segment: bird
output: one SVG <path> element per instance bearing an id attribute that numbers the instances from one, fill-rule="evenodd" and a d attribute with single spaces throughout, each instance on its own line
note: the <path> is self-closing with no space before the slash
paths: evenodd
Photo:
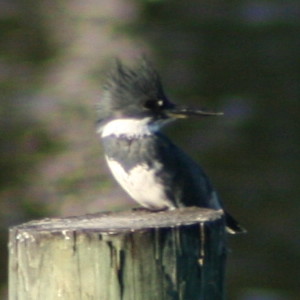
<path id="1" fill-rule="evenodd" d="M 159 74 L 148 59 L 143 58 L 134 66 L 128 67 L 117 58 L 111 69 L 103 86 L 102 96 L 97 106 L 98 115 L 97 132 L 101 137 L 106 162 L 112 174 L 123 189 L 128 193 L 130 197 L 146 209 L 151 211 L 172 210 L 177 208 L 193 206 L 223 211 L 227 232 L 232 234 L 245 232 L 244 228 L 225 210 L 222 201 L 210 180 L 198 163 L 171 141 L 161 130 L 163 126 L 175 120 L 196 116 L 200 117 L 220 115 L 221 113 L 207 111 L 178 105 L 174 103 L 167 97 Z"/>

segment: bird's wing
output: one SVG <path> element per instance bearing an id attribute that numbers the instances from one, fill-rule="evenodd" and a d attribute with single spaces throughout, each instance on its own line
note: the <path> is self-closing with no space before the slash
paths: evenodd
<path id="1" fill-rule="evenodd" d="M 189 156 L 183 151 L 175 145 L 166 137 L 162 135 L 158 135 L 154 150 L 159 160 L 164 161 L 164 173 L 167 174 L 165 180 L 169 181 L 165 186 L 171 186 L 172 190 L 171 192 L 178 207 L 183 206 L 196 206 L 220 210 L 223 210 L 223 205 L 221 200 L 211 183 L 208 177 L 200 166 Z M 228 212 L 224 211 L 227 232 L 233 234 L 247 232 Z"/>

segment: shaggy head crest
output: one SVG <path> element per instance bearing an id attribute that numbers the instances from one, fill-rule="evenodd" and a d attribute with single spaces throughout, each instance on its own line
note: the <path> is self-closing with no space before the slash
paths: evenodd
<path id="1" fill-rule="evenodd" d="M 151 108 L 155 108 L 156 103 L 160 103 L 160 109 L 170 108 L 174 106 L 167 98 L 163 90 L 162 84 L 159 75 L 147 59 L 142 59 L 140 64 L 133 68 L 125 67 L 120 60 L 116 60 L 115 64 L 110 73 L 106 82 L 103 87 L 103 94 L 99 104 L 98 105 L 98 109 L 100 118 L 99 122 L 114 118 L 129 117 L 135 116 L 142 113 L 141 117 L 146 116 Z"/>

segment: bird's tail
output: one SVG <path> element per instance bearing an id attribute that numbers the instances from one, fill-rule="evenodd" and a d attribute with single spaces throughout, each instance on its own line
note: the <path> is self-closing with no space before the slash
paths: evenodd
<path id="1" fill-rule="evenodd" d="M 226 231 L 231 234 L 247 233 L 246 229 L 241 226 L 229 213 L 225 212 L 225 213 Z"/>

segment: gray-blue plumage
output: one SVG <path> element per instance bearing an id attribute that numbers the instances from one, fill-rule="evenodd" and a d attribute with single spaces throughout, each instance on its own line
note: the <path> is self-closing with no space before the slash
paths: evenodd
<path id="1" fill-rule="evenodd" d="M 226 219 L 228 231 L 232 233 L 242 232 L 243 228 L 223 209 L 223 205 L 210 181 L 200 166 L 159 131 L 164 124 L 176 119 L 196 115 L 203 116 L 216 114 L 177 106 L 168 100 L 163 90 L 159 76 L 147 61 L 143 61 L 140 66 L 135 69 L 126 68 L 118 61 L 105 86 L 102 100 L 99 104 L 99 132 L 102 138 L 107 162 L 114 176 L 123 188 L 131 197 L 143 206 L 151 210 L 174 209 L 178 207 L 195 206 L 210 208 L 223 211 Z"/>
<path id="2" fill-rule="evenodd" d="M 218 207 L 209 201 L 214 191 L 209 180 L 200 167 L 193 160 L 177 147 L 166 137 L 159 133 L 153 133 L 153 135 L 130 140 L 125 137 L 116 138 L 115 136 L 105 137 L 103 141 L 105 152 L 108 157 L 113 160 L 120 163 L 126 172 L 128 173 L 138 165 L 144 165 L 145 168 L 152 169 L 156 169 L 154 174 L 157 179 L 175 207 L 192 206 L 197 206 L 220 209 L 220 204 Z M 156 167 L 161 165 L 161 169 Z M 145 192 L 151 192 L 151 190 Z"/>

